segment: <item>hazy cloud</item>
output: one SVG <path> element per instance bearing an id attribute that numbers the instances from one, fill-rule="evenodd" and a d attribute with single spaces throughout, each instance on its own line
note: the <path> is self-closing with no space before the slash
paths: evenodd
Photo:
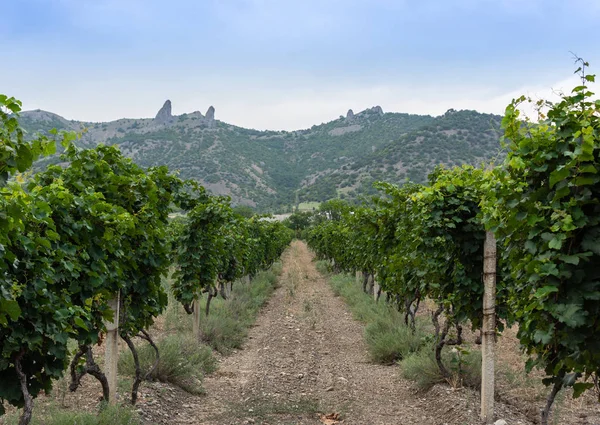
<path id="1" fill-rule="evenodd" d="M 521 94 L 548 93 L 569 78 L 574 67 L 570 51 L 574 51 L 599 67 L 597 22 L 600 4 L 597 0 L 316 0 L 7 0 L 3 4 L 4 25 L 0 28 L 0 54 L 9 66 L 0 68 L 1 91 L 22 99 L 25 107 L 50 110 L 73 119 L 100 121 L 128 117 L 152 117 L 167 97 L 172 100 L 175 114 L 216 107 L 217 118 L 239 125 L 258 128 L 298 129 L 335 118 L 352 108 L 355 112 L 379 104 L 384 110 L 438 115 L 450 108 L 502 113 L 508 101 Z"/>

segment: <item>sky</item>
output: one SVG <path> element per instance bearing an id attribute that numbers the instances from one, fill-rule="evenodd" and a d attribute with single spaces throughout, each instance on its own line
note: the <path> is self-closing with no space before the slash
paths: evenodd
<path id="1" fill-rule="evenodd" d="M 573 52 L 591 63 L 590 73 L 600 70 L 600 0 L 167 0 L 0 0 L 0 92 L 22 100 L 24 109 L 45 109 L 72 120 L 107 121 L 123 118 L 153 117 L 167 98 L 172 101 L 174 115 L 214 107 L 219 120 L 248 128 L 284 130 L 302 129 L 337 118 L 351 108 L 355 113 L 378 104 L 386 111 L 438 115 L 453 107 L 501 114 L 511 99 L 525 93 L 535 98 L 553 97 L 553 92 L 572 89 L 577 83 Z"/>

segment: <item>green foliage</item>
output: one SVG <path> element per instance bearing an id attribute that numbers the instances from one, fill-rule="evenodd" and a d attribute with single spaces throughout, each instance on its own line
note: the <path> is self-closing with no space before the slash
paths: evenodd
<path id="1" fill-rule="evenodd" d="M 403 306 L 405 300 L 429 297 L 438 301 L 444 308 L 446 316 L 452 321 L 464 322 L 470 320 L 475 328 L 481 323 L 483 287 L 481 281 L 483 262 L 483 243 L 485 232 L 480 217 L 479 203 L 482 197 L 480 183 L 486 179 L 483 170 L 466 166 L 452 170 L 437 169 L 430 176 L 430 186 L 408 185 L 402 188 L 384 184 L 377 186 L 386 192 L 387 198 L 378 200 L 373 207 L 355 207 L 350 214 L 349 207 L 342 204 L 332 208 L 327 207 L 332 202 L 321 204 L 330 219 L 316 225 L 309 237 L 309 242 L 320 258 L 332 259 L 338 268 L 349 272 L 360 271 L 372 274 L 376 272 L 383 289 L 400 297 Z"/>
<path id="2" fill-rule="evenodd" d="M 252 217 L 256 212 L 253 208 L 247 205 L 238 205 L 233 208 L 234 213 L 238 215 L 243 217 L 248 218 Z"/>
<path id="3" fill-rule="evenodd" d="M 508 106 L 502 123 L 508 155 L 502 166 L 483 169 L 466 166 L 449 170 L 437 168 L 429 176 L 428 186 L 407 184 L 402 187 L 381 183 L 374 185 L 384 194 L 363 207 L 351 207 L 316 223 L 310 231 L 308 241 L 319 258 L 333 262 L 338 270 L 375 274 L 385 291 L 391 294 L 408 319 L 422 298 L 430 298 L 437 302 L 446 319 L 446 324 L 437 329 L 436 352 L 438 365 L 446 379 L 450 378 L 440 358 L 451 324 L 458 331 L 451 344 L 460 344 L 461 325 L 467 323 L 478 329 L 482 323 L 483 271 L 483 245 L 486 229 L 494 230 L 500 243 L 496 307 L 499 318 L 519 322 L 519 340 L 530 357 L 527 367 L 541 366 L 547 374 L 544 384 L 554 384 L 554 390 L 573 385 L 575 397 L 592 386 L 592 378 L 600 369 L 600 329 L 597 318 L 600 314 L 600 211 L 600 101 L 594 100 L 588 86 L 595 78 L 580 71 L 583 83 L 555 104 L 540 101 L 537 106 L 549 109 L 543 120 L 535 124 L 520 119 L 518 107 L 526 98 L 517 99 Z"/>
<path id="4" fill-rule="evenodd" d="M 311 212 L 306 211 L 306 212 L 299 211 L 293 213 L 287 218 L 283 221 L 284 225 L 293 230 L 294 230 L 296 237 L 300 237 L 304 232 L 312 223 L 313 218 L 314 214 Z"/>
<path id="5" fill-rule="evenodd" d="M 227 254 L 224 235 L 226 227 L 232 224 L 234 220 L 232 209 L 225 199 L 217 197 L 209 197 L 206 202 L 201 202 L 188 213 L 186 224 L 179 238 L 177 252 L 177 262 L 179 266 L 174 275 L 175 281 L 173 288 L 176 299 L 186 306 L 190 306 L 194 299 L 198 298 L 202 290 L 212 288 L 216 281 L 220 265 L 220 259 Z"/>
<path id="6" fill-rule="evenodd" d="M 6 400 L 12 404 L 22 407 L 24 401 L 19 382 L 20 377 L 30 377 L 27 387 L 33 396 L 50 388 L 52 380 L 61 375 L 67 353 L 66 342 L 69 334 L 81 326 L 85 312 L 83 306 L 73 304 L 68 293 L 54 290 L 53 286 L 65 287 L 54 282 L 60 272 L 56 270 L 55 263 L 70 264 L 68 253 L 54 251 L 53 245 L 58 239 L 57 229 L 49 214 L 51 209 L 46 199 L 37 192 L 27 192 L 21 184 L 22 179 L 8 183 L 8 178 L 15 173 L 26 171 L 40 155 L 54 153 L 55 141 L 43 136 L 27 141 L 18 121 L 21 102 L 0 94 L 0 348 L 0 401 Z M 64 134 L 60 136 L 65 145 L 75 137 L 71 134 Z M 70 195 L 61 187 L 55 187 L 55 192 L 66 198 Z M 0 415 L 4 412 L 0 403 Z"/>
<path id="7" fill-rule="evenodd" d="M 503 124 L 509 151 L 504 168 L 496 170 L 498 182 L 490 188 L 488 200 L 489 222 L 503 239 L 502 256 L 514 282 L 510 289 L 509 306 L 520 326 L 518 337 L 532 359 L 528 366 L 538 365 L 544 369 L 548 377 L 544 382 L 568 386 L 575 385 L 575 396 L 591 385 L 573 379 L 581 376 L 586 380 L 600 369 L 600 326 L 597 319 L 600 314 L 600 178 L 600 101 L 594 99 L 587 85 L 594 81 L 594 76 L 585 74 L 579 69 L 582 84 L 563 96 L 558 103 L 538 102 L 538 106 L 548 108 L 548 112 L 538 124 L 520 121 L 518 107 L 525 97 L 517 99 L 507 107 Z"/>
<path id="8" fill-rule="evenodd" d="M 2 193 L 0 216 L 0 277 L 0 327 L 6 326 L 9 320 L 15 320 L 21 315 L 21 308 L 15 298 L 19 291 L 14 281 L 9 280 L 5 267 L 9 268 L 11 263 L 17 258 L 16 253 L 12 251 L 12 240 L 25 229 L 26 225 L 23 218 L 31 200 L 28 195 L 24 193 L 18 185 L 6 187 L 9 177 L 18 172 L 22 173 L 29 169 L 35 160 L 42 155 L 49 155 L 54 153 L 56 148 L 56 140 L 43 136 L 38 136 L 30 140 L 26 140 L 26 133 L 20 126 L 19 119 L 22 103 L 14 98 L 0 94 L 0 189 Z M 65 144 L 73 140 L 74 134 L 60 134 L 61 143 Z M 58 132 L 54 132 L 54 136 L 58 136 Z"/>
<path id="9" fill-rule="evenodd" d="M 34 111 L 23 114 L 23 124 L 31 133 L 40 131 L 45 134 L 53 127 L 85 132 L 78 143 L 83 147 L 93 148 L 102 143 L 119 145 L 120 150 L 142 167 L 165 165 L 177 171 L 182 179 L 193 179 L 220 193 L 229 193 L 234 202 L 255 205 L 258 212 L 274 212 L 282 207 L 304 201 L 323 201 L 343 195 L 351 200 L 376 193 L 370 184 L 377 179 L 400 183 L 409 178 L 414 181 L 425 182 L 427 174 L 438 164 L 459 165 L 466 163 L 476 165 L 495 156 L 500 146 L 494 129 L 499 128 L 500 117 L 471 111 L 453 111 L 438 117 L 391 113 L 382 114 L 372 109 L 357 113 L 351 123 L 344 118 L 296 131 L 257 131 L 219 122 L 217 128 L 208 128 L 204 120 L 192 114 L 185 114 L 166 125 L 157 127 L 153 119 L 124 119 L 108 123 L 93 123 L 71 122 L 48 112 Z M 54 157 L 43 161 L 39 167 L 59 161 Z"/>
<path id="10" fill-rule="evenodd" d="M 483 315 L 483 287 L 481 278 L 483 274 L 483 243 L 485 239 L 485 230 L 481 220 L 479 204 L 483 196 L 480 185 L 487 178 L 483 170 L 466 166 L 448 171 L 438 169 L 430 175 L 430 185 L 415 195 L 417 207 L 421 212 L 415 218 L 410 236 L 414 241 L 408 246 L 412 251 L 411 261 L 420 277 L 429 284 L 421 287 L 421 292 L 431 298 L 437 300 L 445 307 L 445 316 L 452 321 L 465 322 L 469 320 L 473 328 L 480 328 Z M 505 309 L 498 307 L 497 312 L 501 318 Z M 497 291 L 502 292 L 501 280 Z"/>
<path id="11" fill-rule="evenodd" d="M 49 155 L 55 153 L 56 149 L 55 141 L 44 136 L 40 136 L 28 141 L 25 138 L 26 133 L 21 127 L 18 120 L 22 105 L 20 101 L 2 94 L 0 94 L 0 187 L 5 186 L 10 175 L 16 172 L 24 172 L 31 167 L 34 161 L 41 155 Z M 62 137 L 64 141 L 72 140 L 73 136 L 70 134 Z"/>
<path id="12" fill-rule="evenodd" d="M 17 171 L 24 171 L 41 153 L 50 153 L 54 142 L 42 135 L 27 142 L 16 118 L 21 104 L 14 99 L 0 96 L 1 138 L 0 239 L 0 415 L 5 401 L 32 411 L 32 400 L 42 391 L 49 391 L 54 380 L 61 377 L 71 355 L 67 342 L 74 338 L 80 348 L 98 342 L 98 337 L 105 329 L 105 320 L 113 317 L 107 302 L 119 294 L 120 304 L 119 331 L 122 338 L 129 339 L 151 325 L 166 306 L 169 299 L 161 282 L 171 264 L 173 247 L 177 248 L 180 280 L 175 295 L 183 299 L 197 297 L 197 289 L 214 285 L 217 277 L 222 281 L 229 282 L 271 266 L 291 240 L 291 231 L 281 224 L 234 214 L 227 199 L 207 196 L 203 188 L 192 182 L 185 182 L 170 174 L 165 166 L 144 170 L 114 147 L 99 145 L 93 149 L 81 149 L 69 143 L 75 136 L 63 134 L 63 166 L 51 166 L 23 182 L 22 177 L 7 184 L 8 176 Z M 189 211 L 185 220 L 168 221 L 173 206 Z"/>

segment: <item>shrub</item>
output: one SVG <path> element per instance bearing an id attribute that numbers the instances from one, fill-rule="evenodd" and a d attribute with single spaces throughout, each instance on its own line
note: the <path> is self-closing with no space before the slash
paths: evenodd
<path id="1" fill-rule="evenodd" d="M 328 262 L 324 260 L 318 260 L 315 265 L 318 272 L 324 275 L 329 275 L 331 272 L 331 268 Z"/>
<path id="2" fill-rule="evenodd" d="M 149 379 L 173 384 L 193 394 L 203 394 L 201 383 L 204 376 L 216 370 L 216 361 L 209 347 L 201 345 L 189 334 L 173 334 L 160 339 L 157 343 L 160 354 L 160 360 L 157 367 L 150 376 Z M 137 347 L 141 370 L 145 373 L 150 370 L 155 361 L 155 352 L 149 345 L 145 344 Z M 119 357 L 119 372 L 132 376 L 136 373 L 132 354 L 128 351 Z"/>
<path id="3" fill-rule="evenodd" d="M 370 355 L 373 361 L 377 363 L 388 364 L 392 364 L 407 357 L 412 353 L 416 352 L 422 347 L 425 336 L 420 327 L 414 332 L 403 323 L 396 322 L 389 317 L 381 317 L 366 326 L 365 331 L 365 337 Z"/>
<path id="4" fill-rule="evenodd" d="M 277 277 L 281 272 L 281 263 L 275 263 L 270 270 L 257 274 L 250 284 L 239 282 L 235 283 L 230 297 L 227 301 L 220 298 L 212 300 L 209 316 L 201 319 L 200 327 L 203 341 L 222 354 L 228 354 L 234 349 L 240 349 L 247 335 L 247 329 L 252 326 L 259 311 L 267 301 L 277 286 Z M 205 304 L 201 303 L 203 309 Z"/>
<path id="5" fill-rule="evenodd" d="M 481 353 L 477 350 L 468 350 L 457 348 L 455 352 L 451 349 L 443 351 L 443 360 L 452 375 L 450 379 L 446 380 L 441 374 L 435 359 L 433 347 L 428 344 L 418 351 L 406 357 L 400 364 L 403 376 L 415 383 L 416 387 L 422 390 L 427 390 L 437 384 L 446 382 L 455 387 L 466 386 L 474 388 L 479 388 L 481 380 Z"/>

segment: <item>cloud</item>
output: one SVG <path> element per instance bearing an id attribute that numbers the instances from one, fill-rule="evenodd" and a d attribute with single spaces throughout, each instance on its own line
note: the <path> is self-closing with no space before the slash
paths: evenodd
<path id="1" fill-rule="evenodd" d="M 91 121 L 153 116 L 167 97 L 173 101 L 174 113 L 204 110 L 213 104 L 218 118 L 234 124 L 265 129 L 298 129 L 334 119 L 351 108 L 356 111 L 379 104 L 384 110 L 438 115 L 450 108 L 502 113 L 510 100 L 523 93 L 544 96 L 553 88 L 574 86 L 564 76 L 572 69 L 568 50 L 596 54 L 585 58 L 598 65 L 594 37 L 581 35 L 596 25 L 600 0 L 419 0 L 75 0 L 22 0 L 10 3 L 7 21 L 22 28 L 14 13 L 29 23 L 34 9 L 40 13 L 32 31 L 22 26 L 23 39 L 0 29 L 0 55 L 13 67 L 0 69 L 0 81 L 10 81 L 11 94 L 21 98 L 27 108 L 45 108 L 70 118 Z M 48 27 L 40 34 L 33 31 L 44 24 Z"/>
<path id="2" fill-rule="evenodd" d="M 488 85 L 463 85 L 459 86 L 399 84 L 351 84 L 344 82 L 335 85 L 310 82 L 295 82 L 275 81 L 271 84 L 249 84 L 245 81 L 220 81 L 213 79 L 202 85 L 194 85 L 187 81 L 180 81 L 177 86 L 169 82 L 158 83 L 154 80 L 124 81 L 105 79 L 90 81 L 73 86 L 58 96 L 50 91 L 45 93 L 34 87 L 24 100 L 26 109 L 40 108 L 50 110 L 70 118 L 93 121 L 118 119 L 124 117 L 153 117 L 167 97 L 173 102 L 173 113 L 178 114 L 199 110 L 203 112 L 212 104 L 216 109 L 216 118 L 232 124 L 250 128 L 280 130 L 293 130 L 305 128 L 335 119 L 351 108 L 356 112 L 379 104 L 387 112 L 439 115 L 450 109 L 473 109 L 483 112 L 502 114 L 509 102 L 523 94 L 536 98 L 541 97 L 557 100 L 552 90 L 569 90 L 577 84 L 577 79 L 572 77 L 548 86 L 538 85 L 523 86 L 506 92 Z M 45 98 L 46 102 L 31 102 L 36 99 Z"/>

